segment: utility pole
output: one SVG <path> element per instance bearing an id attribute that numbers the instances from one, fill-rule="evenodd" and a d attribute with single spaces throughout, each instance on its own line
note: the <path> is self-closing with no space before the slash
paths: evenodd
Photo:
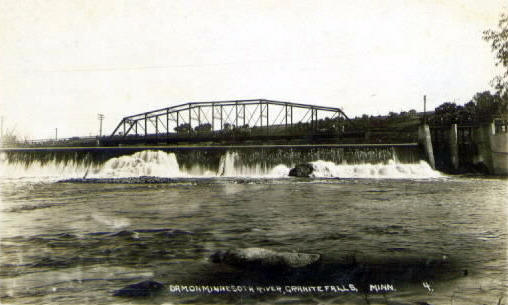
<path id="1" fill-rule="evenodd" d="M 102 123 L 104 119 L 104 114 L 100 114 L 99 112 L 98 117 L 100 124 L 99 136 L 102 136 Z"/>
<path id="2" fill-rule="evenodd" d="M 3 129 L 4 118 L 2 115 L 0 118 L 1 121 L 0 126 L 1 124 L 0 131 L 0 139 L 3 139 L 3 134 L 4 136 Z"/>
<path id="3" fill-rule="evenodd" d="M 55 128 L 55 140 L 58 140 L 58 128 Z"/>

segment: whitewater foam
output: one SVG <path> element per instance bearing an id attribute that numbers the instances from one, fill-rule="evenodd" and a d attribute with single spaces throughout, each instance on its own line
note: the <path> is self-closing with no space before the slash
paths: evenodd
<path id="1" fill-rule="evenodd" d="M 228 151 L 221 157 L 217 171 L 211 170 L 204 164 L 197 164 L 189 168 L 181 168 L 174 153 L 147 150 L 128 155 L 112 158 L 101 165 L 87 166 L 71 162 L 67 163 L 60 163 L 52 161 L 46 163 L 34 162 L 28 166 L 8 163 L 5 159 L 0 160 L 0 175 L 4 178 L 38 179 L 46 181 L 70 178 L 117 178 L 147 176 L 152 176 L 174 178 L 209 177 L 227 177 L 278 178 L 287 177 L 291 168 L 283 164 L 271 167 L 262 163 L 254 163 L 243 160 L 238 153 Z M 443 177 L 440 173 L 434 170 L 424 161 L 418 163 L 406 164 L 399 163 L 395 158 L 385 163 L 371 164 L 338 164 L 328 161 L 318 160 L 311 162 L 314 168 L 313 178 L 396 178 L 421 179 Z"/>
<path id="2" fill-rule="evenodd" d="M 128 155 L 109 159 L 102 167 L 94 169 L 92 173 L 89 177 L 98 178 L 131 177 L 147 176 L 170 177 L 180 177 L 185 176 L 179 169 L 178 163 L 176 157 L 173 153 L 166 153 L 162 151 L 143 151 Z"/>
<path id="3" fill-rule="evenodd" d="M 314 169 L 312 176 L 318 178 L 382 178 L 384 179 L 389 178 L 396 179 L 407 178 L 411 179 L 432 178 L 438 178 L 442 177 L 441 173 L 432 169 L 426 161 L 420 161 L 419 163 L 407 164 L 401 164 L 394 160 L 391 160 L 386 163 L 370 164 L 356 164 L 352 165 L 346 164 L 336 164 L 332 162 L 318 160 L 311 163 Z"/>
<path id="4" fill-rule="evenodd" d="M 6 161 L 0 161 L 0 177 L 8 179 L 17 179 L 29 182 L 51 182 L 60 179 L 82 177 L 91 168 L 80 164 L 72 162 L 64 164 L 53 161 L 44 163 L 36 161 L 27 166 L 20 164 L 13 164 Z"/>

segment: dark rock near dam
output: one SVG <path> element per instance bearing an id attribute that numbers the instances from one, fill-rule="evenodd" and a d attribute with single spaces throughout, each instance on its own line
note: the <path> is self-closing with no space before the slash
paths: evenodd
<path id="1" fill-rule="evenodd" d="M 314 169 L 314 167 L 309 163 L 305 163 L 303 164 L 299 164 L 290 170 L 289 175 L 289 176 L 296 177 L 308 177 L 313 173 Z"/>

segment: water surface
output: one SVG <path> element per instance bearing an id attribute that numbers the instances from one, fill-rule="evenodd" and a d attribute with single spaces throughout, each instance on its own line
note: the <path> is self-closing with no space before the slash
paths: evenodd
<path id="1" fill-rule="evenodd" d="M 237 175 L 229 166 L 230 177 L 179 175 L 169 184 L 76 184 L 56 182 L 61 174 L 42 177 L 28 174 L 30 169 L 22 169 L 23 174 L 1 177 L 1 241 L 0 296 L 2 304 L 64 304 L 171 303 L 336 304 L 412 304 L 419 301 L 434 304 L 497 304 L 507 289 L 507 180 L 485 177 L 446 177 L 418 164 L 396 164 L 330 165 L 319 161 L 321 177 L 307 178 L 289 178 L 284 168 L 262 170 L 263 176 L 249 177 Z M 175 294 L 168 289 L 151 298 L 134 299 L 113 297 L 114 290 L 149 278 L 168 285 L 243 285 L 270 286 L 355 285 L 360 292 L 334 294 L 314 293 L 292 294 L 271 293 Z M 212 263 L 208 258 L 219 249 L 261 247 L 278 251 L 316 253 L 323 255 L 321 264 L 310 269 L 294 271 L 245 269 Z M 398 291 L 381 294 L 369 291 L 370 284 L 390 284 Z M 341 171 L 353 177 L 343 179 L 328 178 Z"/>

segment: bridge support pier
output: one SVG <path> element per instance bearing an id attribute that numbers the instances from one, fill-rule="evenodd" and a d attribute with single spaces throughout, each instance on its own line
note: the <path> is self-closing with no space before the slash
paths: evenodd
<path id="1" fill-rule="evenodd" d="M 418 132 L 418 136 L 419 144 L 423 146 L 426 156 L 430 166 L 434 169 L 435 169 L 435 162 L 432 144 L 430 130 L 429 125 L 425 124 L 424 124 L 419 127 Z"/>
<path id="2" fill-rule="evenodd" d="M 450 141 L 449 146 L 450 144 L 450 152 L 451 162 L 454 170 L 457 171 L 459 168 L 459 160 L 458 143 L 457 124 L 452 124 L 450 128 Z"/>

